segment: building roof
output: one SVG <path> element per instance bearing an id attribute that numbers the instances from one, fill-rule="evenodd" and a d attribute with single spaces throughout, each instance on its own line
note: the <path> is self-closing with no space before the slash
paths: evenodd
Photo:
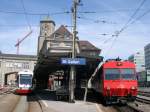
<path id="1" fill-rule="evenodd" d="M 63 25 L 62 25 L 53 33 L 57 33 L 62 34 L 67 33 L 71 35 L 72 35 L 70 31 L 68 31 L 68 29 Z"/>
<path id="2" fill-rule="evenodd" d="M 149 43 L 143 48 L 146 49 L 150 48 L 150 43 Z"/>
<path id="3" fill-rule="evenodd" d="M 88 41 L 79 41 L 79 45 L 81 50 L 95 50 L 100 51 L 102 50 L 96 47 Z"/>
<path id="4" fill-rule="evenodd" d="M 53 23 L 55 27 L 55 22 L 48 17 L 46 17 L 46 18 L 40 21 L 40 23 Z"/>
<path id="5" fill-rule="evenodd" d="M 77 38 L 78 42 L 79 42 L 79 46 L 81 50 L 86 50 L 99 51 L 99 52 L 102 50 L 96 47 L 88 41 L 83 40 L 79 41 L 81 40 L 78 40 L 78 36 Z M 70 38 L 72 41 L 71 36 L 72 38 L 72 33 L 63 25 L 62 25 L 50 36 L 53 37 L 55 33 L 56 34 L 59 34 L 64 36 L 66 34 L 67 35 L 71 35 Z"/>
<path id="6" fill-rule="evenodd" d="M 25 55 L 11 54 L 6 54 L 2 53 L 1 55 L 0 53 L 0 58 L 24 58 L 28 59 L 26 58 L 36 60 L 37 58 L 37 56 L 35 55 Z"/>

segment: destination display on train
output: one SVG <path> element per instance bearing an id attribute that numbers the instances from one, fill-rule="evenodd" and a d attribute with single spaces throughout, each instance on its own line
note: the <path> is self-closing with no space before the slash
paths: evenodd
<path id="1" fill-rule="evenodd" d="M 84 58 L 61 58 L 61 64 L 68 65 L 86 65 L 86 59 Z"/>

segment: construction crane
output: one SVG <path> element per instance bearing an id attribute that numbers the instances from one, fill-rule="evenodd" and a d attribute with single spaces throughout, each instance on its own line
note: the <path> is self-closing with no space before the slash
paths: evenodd
<path id="1" fill-rule="evenodd" d="M 15 43 L 15 47 L 17 47 L 17 54 L 19 54 L 19 47 L 22 42 L 30 35 L 31 35 L 32 31 L 32 29 L 29 33 L 24 36 L 21 40 L 19 38 L 16 44 Z"/>

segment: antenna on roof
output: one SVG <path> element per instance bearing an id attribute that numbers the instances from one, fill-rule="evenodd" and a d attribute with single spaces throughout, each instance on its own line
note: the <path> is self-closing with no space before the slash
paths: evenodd
<path id="1" fill-rule="evenodd" d="M 120 60 L 119 55 L 116 59 L 116 61 L 121 61 L 121 58 Z"/>
<path id="2" fill-rule="evenodd" d="M 43 18 L 45 19 L 43 20 L 49 21 L 50 19 L 50 15 L 49 14 Z"/>

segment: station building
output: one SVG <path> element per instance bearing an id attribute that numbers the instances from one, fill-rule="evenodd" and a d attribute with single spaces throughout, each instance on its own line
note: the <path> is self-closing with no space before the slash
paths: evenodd
<path id="1" fill-rule="evenodd" d="M 37 56 L 33 55 L 24 55 L 10 54 L 6 54 L 0 53 L 0 84 L 5 84 L 14 83 L 16 79 L 16 73 L 21 70 L 25 69 L 29 69 L 34 71 L 35 77 L 37 80 L 37 85 L 47 86 L 48 85 L 48 81 L 46 81 L 50 78 L 54 78 L 56 80 L 55 84 L 58 85 L 62 82 L 58 81 L 61 80 L 63 75 L 63 80 L 64 78 L 68 79 L 64 76 L 68 76 L 70 72 L 70 66 L 61 65 L 59 60 L 63 57 L 69 58 L 71 57 L 72 49 L 72 39 L 73 37 L 71 32 L 63 25 L 62 25 L 55 30 L 55 22 L 51 20 L 47 19 L 45 20 L 40 21 L 40 34 L 38 40 L 37 52 Z M 101 56 L 99 56 L 101 51 L 102 50 L 98 48 L 88 41 L 84 40 L 80 40 L 77 36 L 75 45 L 76 49 L 76 56 L 79 58 L 86 58 L 86 66 L 80 66 L 76 67 L 77 71 L 76 71 L 78 75 L 77 74 L 76 80 L 81 79 L 80 82 L 78 81 L 77 83 L 84 83 L 84 77 L 90 76 L 93 72 L 99 63 L 101 59 Z"/>
<path id="2" fill-rule="evenodd" d="M 60 77 L 62 76 L 63 78 L 62 83 L 68 83 L 69 81 L 70 67 L 70 65 L 62 65 L 60 62 L 61 58 L 71 58 L 72 52 L 73 41 L 73 36 L 71 32 L 64 26 L 66 25 L 61 25 L 56 30 L 55 27 L 55 22 L 49 19 L 44 20 L 40 21 L 40 32 L 38 40 L 38 52 L 37 50 L 38 56 L 37 63 L 34 70 L 35 78 L 37 87 L 42 88 L 46 88 L 48 84 L 48 79 L 55 74 L 61 74 Z M 82 87 L 82 83 L 84 85 L 86 81 L 94 71 L 97 66 L 103 57 L 99 56 L 102 50 L 98 48 L 88 41 L 86 40 L 80 40 L 79 37 L 76 37 L 75 41 L 75 53 L 77 58 L 85 58 L 86 60 L 86 65 L 84 66 L 76 66 L 76 74 L 77 74 L 75 78 L 76 81 L 73 83 L 79 83 L 75 85 Z M 60 80 L 61 78 L 55 76 L 59 76 L 60 75 L 55 75 L 54 79 L 57 80 L 56 84 L 60 84 L 58 80 L 59 79 Z"/>

